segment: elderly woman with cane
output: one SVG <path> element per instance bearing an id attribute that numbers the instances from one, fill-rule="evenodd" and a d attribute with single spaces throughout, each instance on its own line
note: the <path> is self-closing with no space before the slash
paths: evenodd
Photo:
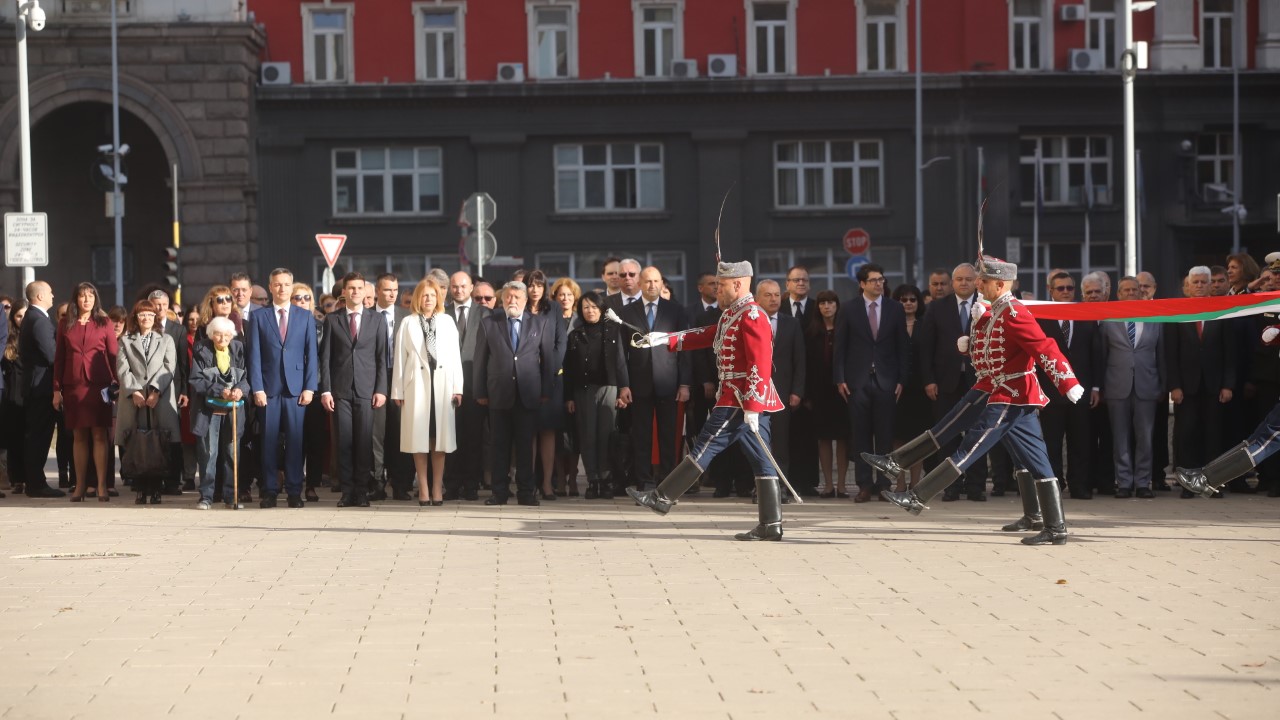
<path id="1" fill-rule="evenodd" d="M 220 464 L 225 478 L 234 479 L 236 469 L 233 465 L 235 449 L 244 427 L 243 397 L 249 393 L 244 344 L 237 338 L 234 323 L 226 317 L 213 317 L 205 328 L 206 338 L 199 339 L 192 352 L 192 365 L 189 382 L 192 394 L 191 431 L 198 439 L 197 447 L 200 477 L 198 509 L 205 510 L 212 508 L 215 478 Z M 239 509 L 233 481 L 223 485 L 223 499 L 227 508 Z"/>
<path id="2" fill-rule="evenodd" d="M 175 344 L 172 337 L 156 330 L 157 308 L 149 299 L 136 302 L 127 321 L 118 356 L 117 367 L 120 389 L 116 423 L 116 444 L 126 446 L 133 431 L 137 427 L 140 414 L 149 416 L 148 427 L 168 433 L 169 438 L 179 437 L 179 417 L 173 381 L 177 372 Z M 133 478 L 133 488 L 137 494 L 136 504 L 146 504 L 149 494 L 150 504 L 160 504 L 164 477 Z"/>

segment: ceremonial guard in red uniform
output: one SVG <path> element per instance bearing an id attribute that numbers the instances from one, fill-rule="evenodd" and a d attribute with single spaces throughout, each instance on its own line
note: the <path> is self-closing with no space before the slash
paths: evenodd
<path id="1" fill-rule="evenodd" d="M 1251 436 L 1209 463 L 1203 468 L 1177 468 L 1176 475 L 1177 481 L 1186 491 L 1212 498 L 1224 484 L 1249 472 L 1280 449 L 1280 403 L 1277 403 L 1254 431 Z M 1272 325 L 1262 331 L 1263 344 L 1270 347 L 1280 345 L 1280 325 Z"/>
<path id="2" fill-rule="evenodd" d="M 718 302 L 724 310 L 717 325 L 673 333 L 647 333 L 632 342 L 637 347 L 654 347 L 663 342 L 673 352 L 712 348 L 716 356 L 719 385 L 717 401 L 694 444 L 692 451 L 654 490 L 644 492 L 628 487 L 627 492 L 641 504 L 665 515 L 685 491 L 692 486 L 716 456 L 734 442 L 740 442 L 755 474 L 758 498 L 759 523 L 752 531 L 735 535 L 738 540 L 782 540 L 779 472 L 769 450 L 769 425 L 767 413 L 781 411 L 783 407 L 772 382 L 772 333 L 768 317 L 750 294 L 751 264 L 744 262 L 718 264 Z"/>
<path id="3" fill-rule="evenodd" d="M 965 400 L 986 394 L 986 403 L 976 421 L 966 429 L 959 421 L 974 404 L 963 402 L 941 422 L 959 426 L 966 435 L 958 451 L 923 478 L 915 488 L 902 493 L 884 492 L 882 496 L 918 516 L 931 498 L 958 478 L 973 463 L 1003 438 L 1016 463 L 1030 473 L 1043 522 L 1041 533 L 1022 539 L 1025 544 L 1066 543 L 1067 535 L 1058 485 L 1049 462 L 1038 418 L 1038 410 L 1048 402 L 1037 381 L 1034 368 L 1038 363 L 1061 393 L 1073 402 L 1078 402 L 1084 391 L 1055 342 L 1046 337 L 1025 306 L 1008 291 L 1018 271 L 1015 264 L 984 256 L 979 269 L 979 290 L 991 306 L 973 325 L 971 346 L 961 337 L 960 351 L 970 350 L 979 380 Z M 912 455 L 936 449 L 935 434 L 931 431 L 913 441 Z"/>

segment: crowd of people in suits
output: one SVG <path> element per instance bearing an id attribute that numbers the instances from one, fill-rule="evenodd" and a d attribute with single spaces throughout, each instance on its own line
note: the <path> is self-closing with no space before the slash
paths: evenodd
<path id="1" fill-rule="evenodd" d="M 271 271 L 264 288 L 238 272 L 183 313 L 160 286 L 146 287 L 132 307 L 103 309 L 97 288 L 84 282 L 59 306 L 49 285 L 38 280 L 3 302 L 0 455 L 10 487 L 29 496 L 111 499 L 118 473 L 140 504 L 160 504 L 163 496 L 196 491 L 200 508 L 245 506 L 257 487 L 259 507 L 275 507 L 282 493 L 291 508 L 317 501 L 326 482 L 342 508 L 390 499 L 436 507 L 449 500 L 477 501 L 487 487 L 486 505 L 533 505 L 580 493 L 588 499 L 616 497 L 629 485 L 650 489 L 671 471 L 714 406 L 718 383 L 714 352 L 633 347 L 633 336 L 715 325 L 720 320 L 715 273 L 698 277 L 698 299 L 688 308 L 672 300 L 662 272 L 632 259 L 610 258 L 603 265 L 601 290 L 583 290 L 574 280 L 521 269 L 504 282 L 433 270 L 401 298 L 401 278 L 348 273 L 323 297 L 282 268 Z M 861 452 L 883 454 L 917 436 L 944 416 L 975 383 L 974 369 L 955 344 L 970 328 L 978 274 L 972 264 L 932 271 L 925 290 L 905 283 L 889 291 L 883 268 L 867 263 L 857 270 L 858 295 L 844 299 L 831 290 L 812 292 L 807 268 L 791 267 L 783 280 L 756 279 L 752 290 L 773 331 L 773 381 L 783 408 L 771 415 L 772 453 L 799 494 L 867 502 L 914 483 L 960 443 L 954 440 L 896 486 L 860 459 Z M 1198 468 L 1237 441 L 1280 400 L 1280 355 L 1258 339 L 1277 314 L 1195 323 L 1038 321 L 1069 361 L 1086 392 L 1080 404 L 1067 402 L 1041 377 L 1050 403 L 1039 413 L 1051 462 L 1071 498 L 1156 496 L 1172 464 Z M 1280 259 L 1263 269 L 1245 253 L 1220 266 L 1190 268 L 1180 294 L 1187 297 L 1280 290 Z M 1158 288 L 1149 272 L 1119 279 L 1114 295 L 1107 273 L 1047 272 L 1045 297 L 1058 302 L 1153 299 Z M 943 492 L 943 500 L 980 500 L 1016 491 L 1009 454 L 998 446 Z M 732 448 L 716 457 L 690 493 L 750 497 L 753 479 L 741 452 Z M 157 431 L 166 449 L 158 471 L 131 478 L 123 455 L 137 430 Z M 1280 466 L 1268 461 L 1224 488 L 1280 496 Z M 49 485 L 43 464 L 57 433 L 58 489 Z"/>

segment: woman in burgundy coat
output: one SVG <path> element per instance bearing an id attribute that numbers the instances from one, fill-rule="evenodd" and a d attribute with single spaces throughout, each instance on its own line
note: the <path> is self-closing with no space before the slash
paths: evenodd
<path id="1" fill-rule="evenodd" d="M 113 325 L 101 307 L 97 289 L 88 282 L 78 285 L 73 295 L 74 304 L 57 336 L 53 378 L 54 388 L 54 406 L 63 409 L 65 426 L 74 436 L 74 460 L 77 480 L 75 489 L 69 500 L 80 503 L 84 498 L 91 451 L 96 477 L 99 502 L 107 502 L 109 498 L 106 482 L 107 454 L 110 446 L 108 435 L 112 422 L 112 407 L 110 399 L 104 399 L 103 390 L 113 383 L 118 348 Z"/>

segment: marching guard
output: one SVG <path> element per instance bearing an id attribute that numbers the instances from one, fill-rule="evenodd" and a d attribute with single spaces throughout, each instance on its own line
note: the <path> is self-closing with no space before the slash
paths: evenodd
<path id="1" fill-rule="evenodd" d="M 753 271 L 749 262 L 718 263 L 718 301 L 723 311 L 718 324 L 675 333 L 652 332 L 636 337 L 631 344 L 638 348 L 649 348 L 664 344 L 673 352 L 713 348 L 717 361 L 719 388 L 717 400 L 690 452 L 653 491 L 626 490 L 637 502 L 665 516 L 676 502 L 697 480 L 715 457 L 735 441 L 741 443 L 755 475 L 758 498 L 759 523 L 754 529 L 734 536 L 739 541 L 778 541 L 782 539 L 780 472 L 769 449 L 769 423 L 767 414 L 784 409 L 772 381 L 772 333 L 768 317 L 749 292 Z"/>
<path id="2" fill-rule="evenodd" d="M 1067 536 L 1059 489 L 1048 458 L 1037 411 L 1048 403 L 1034 372 L 1037 362 L 1062 394 L 1072 402 L 1078 402 L 1084 391 L 1056 343 L 1046 337 L 1026 307 L 1011 294 L 1010 288 L 1017 275 L 1017 265 L 984 255 L 979 266 L 979 292 L 991 305 L 974 324 L 972 336 L 958 339 L 958 350 L 970 352 L 979 378 L 975 387 L 937 426 L 888 456 L 866 458 L 884 472 L 899 472 L 939 448 L 938 435 L 966 433 L 960 448 L 921 480 L 916 487 L 903 493 L 881 492 L 886 499 L 918 516 L 928 502 L 1003 438 L 1016 463 L 1029 473 L 1019 475 L 1025 517 L 1006 529 L 1037 529 L 1033 511 L 1044 516 L 1039 534 L 1022 539 L 1023 544 L 1065 544 Z M 1029 503 L 1029 480 L 1033 481 L 1038 512 L 1031 510 Z M 975 421 L 966 426 L 985 394 L 985 403 Z M 877 465 L 874 459 L 889 460 Z"/>

